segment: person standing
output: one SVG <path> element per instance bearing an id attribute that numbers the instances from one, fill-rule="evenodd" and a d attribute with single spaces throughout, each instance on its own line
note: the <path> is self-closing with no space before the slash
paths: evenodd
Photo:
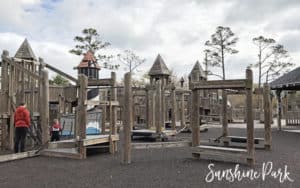
<path id="1" fill-rule="evenodd" d="M 59 141 L 60 139 L 59 131 L 60 133 L 62 130 L 61 125 L 59 123 L 58 119 L 54 119 L 53 122 L 53 124 L 51 128 L 51 142 L 55 141 Z"/>
<path id="2" fill-rule="evenodd" d="M 19 108 L 18 106 L 14 114 L 15 134 L 14 152 L 16 153 L 25 151 L 25 144 L 27 129 L 29 128 L 30 124 L 30 113 L 26 108 L 26 107 L 25 103 L 20 103 Z"/>

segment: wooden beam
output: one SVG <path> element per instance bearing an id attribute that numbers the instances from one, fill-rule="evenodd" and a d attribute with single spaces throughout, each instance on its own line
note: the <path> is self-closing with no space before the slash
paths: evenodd
<path id="1" fill-rule="evenodd" d="M 244 89 L 248 87 L 249 87 L 248 81 L 245 79 L 238 79 L 234 80 L 220 80 L 206 81 L 202 81 L 191 83 L 190 88 L 190 89 L 194 90 L 192 89 Z"/>
<path id="2" fill-rule="evenodd" d="M 11 59 L 16 62 L 17 62 L 21 63 L 19 62 L 31 63 L 35 63 L 36 65 L 37 61 L 35 60 L 27 60 L 14 57 L 11 58 Z"/>
<path id="3" fill-rule="evenodd" d="M 39 150 L 31 150 L 33 151 L 29 151 L 20 153 L 10 154 L 4 155 L 0 155 L 0 162 L 6 162 L 16 160 L 22 159 L 26 158 L 39 156 L 40 155 L 36 152 Z"/>
<path id="4" fill-rule="evenodd" d="M 214 160 L 223 161 L 238 162 L 236 163 L 246 162 L 247 156 L 247 150 L 243 149 L 232 148 L 224 147 L 212 146 L 208 146 L 200 145 L 200 146 L 192 148 L 192 153 L 195 158 L 199 158 L 203 155 L 208 157 L 208 159 L 211 159 L 213 157 Z"/>
<path id="5" fill-rule="evenodd" d="M 88 103 L 86 104 L 96 106 L 98 105 L 103 106 L 109 106 L 110 104 L 110 102 L 113 107 L 116 106 L 120 106 L 119 101 L 92 101 L 90 100 L 86 102 Z"/>
<path id="6" fill-rule="evenodd" d="M 47 68 L 64 77 L 76 83 L 78 82 L 78 80 L 72 76 L 54 67 L 49 64 L 45 63 L 44 63 L 46 68 Z"/>
<path id="7" fill-rule="evenodd" d="M 132 149 L 153 149 L 164 148 L 168 148 L 185 147 L 189 147 L 191 146 L 191 142 L 187 141 L 180 141 L 176 142 L 163 142 L 147 143 L 135 143 L 131 144 Z"/>
<path id="8" fill-rule="evenodd" d="M 113 80 L 109 78 L 110 79 L 105 79 L 93 80 L 89 80 L 88 82 L 88 86 L 112 86 L 113 84 Z"/>

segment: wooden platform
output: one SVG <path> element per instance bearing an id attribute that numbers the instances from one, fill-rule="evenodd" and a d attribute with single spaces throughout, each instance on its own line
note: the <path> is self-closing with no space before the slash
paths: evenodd
<path id="1" fill-rule="evenodd" d="M 54 142 L 50 142 L 48 148 L 49 149 L 44 149 L 41 153 L 42 155 L 54 157 L 64 157 L 76 159 L 81 159 L 86 157 L 80 155 L 78 147 L 78 142 L 74 139 L 67 139 L 69 140 L 65 140 Z M 101 144 L 107 143 L 108 144 L 110 143 L 110 139 L 109 135 L 87 135 L 86 139 L 83 139 L 83 145 L 85 149 L 96 146 L 96 145 Z M 112 139 L 113 143 L 119 140 L 119 136 L 117 135 L 112 135 L 111 139 Z"/>
<path id="2" fill-rule="evenodd" d="M 223 161 L 238 162 L 247 163 L 248 156 L 247 151 L 246 149 L 241 149 L 225 147 L 213 146 L 203 145 L 199 145 L 201 146 L 193 147 L 192 150 L 192 154 L 194 158 L 200 159 L 200 156 L 205 156 L 205 158 L 208 157 L 208 159 L 211 159 L 212 155 L 214 160 Z"/>
<path id="3" fill-rule="evenodd" d="M 109 135 L 87 135 L 87 138 L 83 140 L 83 146 L 87 146 L 99 144 L 105 143 L 109 143 Z M 119 136 L 117 135 L 112 135 L 112 141 L 117 141 L 119 140 Z"/>

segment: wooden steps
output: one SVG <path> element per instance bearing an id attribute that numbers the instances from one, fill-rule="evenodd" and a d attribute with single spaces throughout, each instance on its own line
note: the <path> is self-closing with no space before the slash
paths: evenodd
<path id="1" fill-rule="evenodd" d="M 63 141 L 53 142 L 49 142 L 48 147 L 48 149 L 52 149 L 63 148 L 74 148 L 76 147 L 76 143 L 75 140 L 65 140 Z"/>
<path id="2" fill-rule="evenodd" d="M 55 142 L 49 142 L 48 147 L 49 148 L 42 150 L 41 155 L 53 157 L 62 157 L 76 159 L 82 159 L 86 157 L 85 154 L 80 154 L 79 152 L 78 145 L 79 143 L 74 139 L 71 139 L 67 140 L 63 140 Z M 87 137 L 86 138 L 82 140 L 82 145 L 84 150 L 86 151 L 86 149 L 91 148 L 105 148 L 109 147 L 110 139 L 114 143 L 115 143 L 119 140 L 119 136 L 117 135 L 112 135 L 111 138 L 107 135 L 87 135 Z M 106 146 L 102 144 L 107 144 L 107 146 Z"/>
<path id="3" fill-rule="evenodd" d="M 211 146 L 205 145 L 201 145 L 192 148 L 192 153 L 193 157 L 199 159 L 202 155 L 211 159 L 212 155 L 214 160 L 222 161 L 241 162 L 247 162 L 248 157 L 247 150 L 245 149 L 231 148 L 227 147 Z"/>
<path id="4" fill-rule="evenodd" d="M 78 148 L 56 148 L 54 149 L 44 149 L 41 153 L 41 155 L 45 156 L 54 157 L 60 157 L 76 159 L 82 159 L 82 158 L 79 152 L 78 153 Z"/>

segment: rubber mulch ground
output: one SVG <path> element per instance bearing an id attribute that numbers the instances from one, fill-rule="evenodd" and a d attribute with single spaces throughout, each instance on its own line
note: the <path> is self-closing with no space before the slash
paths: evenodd
<path id="1" fill-rule="evenodd" d="M 121 165 L 118 155 L 113 156 L 106 153 L 88 156 L 87 160 L 76 160 L 60 158 L 38 157 L 15 161 L 0 164 L 0 188 L 18 187 L 27 188 L 61 188 L 70 187 L 74 188 L 95 187 L 105 188 L 116 187 L 141 188 L 145 187 L 162 188 L 170 187 L 179 188 L 203 188 L 201 187 L 215 188 L 219 187 L 226 188 L 240 187 L 244 188 L 249 187 L 256 187 L 285 188 L 287 187 L 296 188 L 300 187 L 300 134 L 294 133 L 272 131 L 272 136 L 273 140 L 272 151 L 256 150 L 256 163 L 254 170 L 261 172 L 263 162 L 271 161 L 273 164 L 273 170 L 277 171 L 280 167 L 283 172 L 286 164 L 287 166 L 288 175 L 294 182 L 287 181 L 280 183 L 278 178 L 275 179 L 270 176 L 266 176 L 265 181 L 260 178 L 253 180 L 245 178 L 240 181 L 229 182 L 223 179 L 220 182 L 216 177 L 212 183 L 208 183 L 204 180 L 209 172 L 208 165 L 214 163 L 214 169 L 219 170 L 234 169 L 236 164 L 204 160 L 196 160 L 192 158 L 189 148 L 156 149 L 144 150 L 134 150 L 132 154 L 132 165 Z M 212 128 L 206 133 L 201 133 L 201 139 L 206 139 L 210 137 L 217 137 L 220 133 L 221 129 Z M 230 129 L 230 135 L 245 135 L 245 130 L 241 129 Z M 262 128 L 256 131 L 256 137 L 263 137 Z M 240 170 L 249 170 L 249 167 L 241 165 Z M 181 137 L 189 137 L 189 134 L 182 134 Z"/>

